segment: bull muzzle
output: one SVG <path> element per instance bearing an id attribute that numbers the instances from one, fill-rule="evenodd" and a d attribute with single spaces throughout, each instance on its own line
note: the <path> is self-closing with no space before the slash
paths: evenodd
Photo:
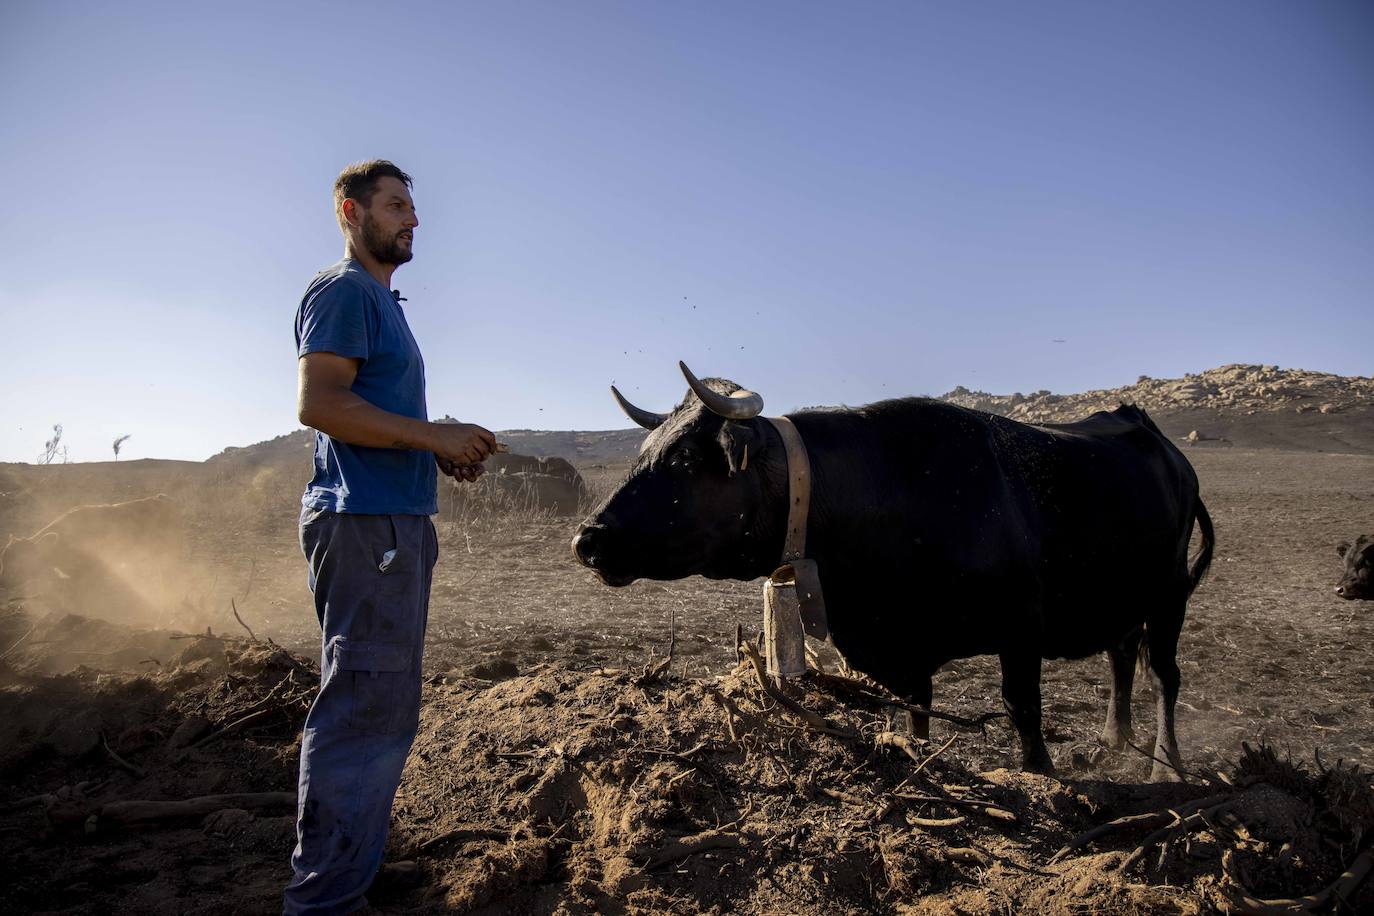
<path id="1" fill-rule="evenodd" d="M 607 530 L 604 525 L 590 525 L 581 529 L 573 538 L 571 542 L 571 547 L 574 557 L 582 564 L 595 570 L 600 557 L 599 548 L 603 546 Z"/>

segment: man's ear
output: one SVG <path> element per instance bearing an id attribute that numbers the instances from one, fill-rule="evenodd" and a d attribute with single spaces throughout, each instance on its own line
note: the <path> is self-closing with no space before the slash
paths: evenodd
<path id="1" fill-rule="evenodd" d="M 361 206 L 360 202 L 352 198 L 347 198 L 342 202 L 341 209 L 344 220 L 349 226 L 358 227 L 361 223 Z"/>
<path id="2" fill-rule="evenodd" d="M 1344 558 L 1351 545 L 1349 541 L 1342 541 L 1337 546 L 1337 552 L 1339 557 Z"/>
<path id="3" fill-rule="evenodd" d="M 747 472 L 751 461 L 757 459 L 762 446 L 762 440 L 756 434 L 751 422 L 726 421 L 722 426 L 719 436 L 719 441 L 726 455 L 730 476 L 739 472 Z"/>

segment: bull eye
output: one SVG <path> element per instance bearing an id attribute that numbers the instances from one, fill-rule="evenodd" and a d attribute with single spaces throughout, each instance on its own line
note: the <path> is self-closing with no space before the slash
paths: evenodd
<path id="1" fill-rule="evenodd" d="M 684 448 L 677 451 L 670 460 L 670 464 L 678 468 L 685 470 L 690 470 L 694 469 L 697 463 L 697 456 L 693 451 Z"/>

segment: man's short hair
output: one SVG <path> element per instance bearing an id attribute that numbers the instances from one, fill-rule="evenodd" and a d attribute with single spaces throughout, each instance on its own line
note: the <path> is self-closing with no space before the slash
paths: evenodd
<path id="1" fill-rule="evenodd" d="M 383 177 L 391 177 L 402 181 L 408 188 L 412 187 L 412 178 L 389 160 L 374 159 L 348 165 L 339 174 L 334 185 L 334 204 L 337 218 L 341 228 L 346 231 L 346 222 L 343 215 L 343 202 L 347 199 L 354 199 L 367 208 L 376 189 L 377 182 Z"/>

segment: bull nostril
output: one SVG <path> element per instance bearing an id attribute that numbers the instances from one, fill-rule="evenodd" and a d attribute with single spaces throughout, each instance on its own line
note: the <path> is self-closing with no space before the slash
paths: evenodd
<path id="1" fill-rule="evenodd" d="M 599 539 L 599 534 L 603 529 L 589 526 L 581 530 L 573 539 L 571 543 L 571 548 L 574 555 L 583 565 L 594 566 L 596 559 L 595 547 Z"/>

